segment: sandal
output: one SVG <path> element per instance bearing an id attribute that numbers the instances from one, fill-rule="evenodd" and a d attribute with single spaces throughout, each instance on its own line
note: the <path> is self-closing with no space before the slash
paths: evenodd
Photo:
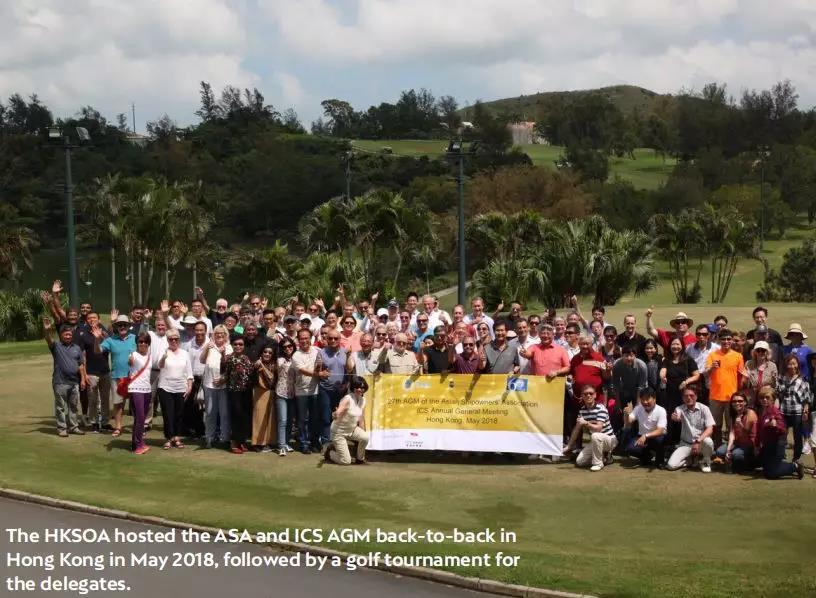
<path id="1" fill-rule="evenodd" d="M 121 435 L 122 431 L 121 429 L 117 428 L 113 430 L 111 436 L 113 437 L 117 437 Z"/>
<path id="2" fill-rule="evenodd" d="M 174 443 L 175 448 L 182 449 L 183 449 L 185 445 L 180 441 L 182 440 L 175 440 Z"/>
<path id="3" fill-rule="evenodd" d="M 162 445 L 163 450 L 168 450 L 170 449 L 172 445 L 171 441 L 166 441 L 168 442 L 165 442 L 163 446 Z"/>

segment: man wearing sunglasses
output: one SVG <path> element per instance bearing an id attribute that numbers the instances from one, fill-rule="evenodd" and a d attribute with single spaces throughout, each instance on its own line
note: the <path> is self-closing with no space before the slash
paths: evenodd
<path id="1" fill-rule="evenodd" d="M 94 349 L 96 353 L 106 353 L 111 355 L 111 381 L 113 401 L 113 436 L 118 437 L 121 433 L 124 411 L 124 397 L 118 394 L 117 389 L 119 380 L 129 375 L 130 366 L 128 360 L 130 354 L 136 351 L 136 336 L 129 333 L 130 321 L 126 315 L 117 315 L 112 324 L 115 334 L 110 335 L 103 339 L 103 331 L 97 327 L 91 331 L 95 339 L 95 345 Z"/>
<path id="2" fill-rule="evenodd" d="M 699 324 L 695 330 L 696 342 L 687 346 L 685 350 L 686 354 L 694 360 L 697 365 L 698 371 L 705 371 L 708 356 L 714 351 L 720 349 L 720 345 L 712 341 L 711 333 L 707 324 Z M 708 405 L 708 379 L 705 379 L 705 383 L 700 389 L 698 401 L 703 404 Z"/>
<path id="3" fill-rule="evenodd" d="M 684 312 L 678 312 L 675 317 L 670 320 L 669 324 L 673 330 L 669 331 L 664 329 L 659 329 L 654 326 L 652 319 L 654 310 L 651 306 L 646 312 L 646 328 L 648 332 L 661 346 L 665 354 L 669 354 L 669 347 L 674 337 L 679 338 L 685 347 L 696 342 L 696 337 L 688 331 L 693 324 L 693 320 L 687 316 Z"/>

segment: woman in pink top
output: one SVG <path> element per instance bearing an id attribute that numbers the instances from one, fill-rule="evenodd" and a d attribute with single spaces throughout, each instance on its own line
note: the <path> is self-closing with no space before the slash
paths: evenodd
<path id="1" fill-rule="evenodd" d="M 764 386 L 758 391 L 757 396 L 761 410 L 759 414 L 758 432 L 757 436 L 764 476 L 768 479 L 776 479 L 783 476 L 795 475 L 801 480 L 804 475 L 804 466 L 798 462 L 793 463 L 785 461 L 785 454 L 787 443 L 787 430 L 783 414 L 774 406 L 775 390 L 768 386 Z"/>

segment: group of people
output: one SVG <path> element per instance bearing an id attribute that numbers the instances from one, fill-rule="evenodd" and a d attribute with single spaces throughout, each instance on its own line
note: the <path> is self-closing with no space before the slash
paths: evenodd
<path id="1" fill-rule="evenodd" d="M 127 404 L 133 415 L 131 450 L 140 455 L 150 449 L 143 439 L 160 407 L 166 449 L 184 448 L 184 438 L 200 438 L 204 448 L 221 443 L 236 455 L 247 451 L 320 453 L 338 464 L 364 463 L 368 436 L 364 419 L 366 376 L 382 373 L 410 375 L 447 373 L 524 375 L 566 378 L 564 405 L 564 455 L 598 472 L 618 453 L 626 453 L 646 465 L 676 469 L 698 464 L 705 473 L 717 462 L 736 471 L 762 470 L 768 478 L 805 475 L 802 455 L 811 453 L 814 358 L 801 325 L 791 323 L 785 336 L 768 327 L 765 307 L 754 309 L 755 327 L 745 334 L 730 330 L 725 315 L 698 326 L 682 311 L 670 320 L 668 329 L 655 328 L 651 309 L 646 311 L 646 336 L 637 332 L 636 316 L 626 314 L 621 331 L 605 321 L 605 308 L 596 305 L 587 321 L 573 296 L 568 313 L 523 314 L 519 302 L 488 315 L 481 297 L 472 299 L 469 312 L 459 304 L 448 314 L 433 296 L 410 293 L 402 304 L 394 298 L 377 307 L 378 294 L 352 303 L 340 286 L 331 306 L 318 299 L 306 304 L 293 297 L 285 306 L 270 307 L 262 296 L 248 293 L 236 304 L 219 297 L 212 309 L 199 287 L 189 307 L 181 300 L 163 301 L 154 309 L 135 305 L 127 316 L 114 310 L 107 329 L 89 303 L 63 309 L 59 280 L 42 296 L 53 316 L 44 322 L 46 338 L 54 359 L 53 384 L 58 435 L 107 431 L 120 436 Z M 789 431 L 793 433 L 793 460 L 785 461 Z"/>

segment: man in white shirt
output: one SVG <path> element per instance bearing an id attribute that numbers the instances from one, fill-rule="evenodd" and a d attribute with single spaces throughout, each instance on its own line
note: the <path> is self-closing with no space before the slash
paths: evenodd
<path id="1" fill-rule="evenodd" d="M 203 302 L 199 299 L 194 299 L 191 303 L 191 315 L 195 318 L 197 322 L 204 322 L 207 326 L 207 334 L 210 335 L 212 331 L 212 321 L 205 315 L 204 311 Z"/>
<path id="2" fill-rule="evenodd" d="M 493 336 L 493 328 L 494 322 L 491 317 L 484 313 L 484 300 L 480 297 L 476 297 L 471 301 L 472 313 L 465 315 L 464 320 L 466 324 L 475 325 L 481 322 L 485 322 L 488 326 L 490 331 L 491 337 Z"/>
<path id="3" fill-rule="evenodd" d="M 667 427 L 667 415 L 664 408 L 656 404 L 656 394 L 653 388 L 648 387 L 641 390 L 639 394 L 639 404 L 633 409 L 630 403 L 624 410 L 628 424 L 638 423 L 638 433 L 630 439 L 626 447 L 626 454 L 639 458 L 641 466 L 648 466 L 654 457 L 655 464 L 659 469 L 663 469 L 665 465 L 664 445 Z"/>
<path id="4" fill-rule="evenodd" d="M 168 348 L 168 341 L 166 335 L 168 327 L 166 320 L 158 316 L 154 324 L 155 330 L 147 331 L 151 338 L 151 342 L 149 350 L 151 357 L 151 370 L 150 374 L 151 394 L 151 399 L 145 415 L 145 430 L 151 429 L 154 409 L 154 406 L 158 404 L 157 392 L 158 388 L 158 382 L 160 373 L 159 362 L 161 358 L 166 352 Z"/>
<path id="5" fill-rule="evenodd" d="M 720 349 L 720 345 L 710 340 L 711 337 L 708 325 L 704 324 L 699 324 L 695 330 L 696 342 L 687 346 L 685 350 L 686 354 L 694 360 L 700 372 L 705 372 L 707 365 L 707 359 L 710 353 Z M 703 403 L 707 403 L 708 393 L 707 391 L 709 382 L 707 376 L 702 376 L 705 385 L 701 390 L 701 396 L 700 398 Z"/>
<path id="6" fill-rule="evenodd" d="M 540 339 L 529 336 L 529 324 L 527 318 L 521 317 L 515 322 L 515 330 L 517 337 L 519 356 L 519 374 L 529 375 L 531 371 L 529 360 L 521 355 L 525 351 L 535 344 L 540 344 Z"/>

